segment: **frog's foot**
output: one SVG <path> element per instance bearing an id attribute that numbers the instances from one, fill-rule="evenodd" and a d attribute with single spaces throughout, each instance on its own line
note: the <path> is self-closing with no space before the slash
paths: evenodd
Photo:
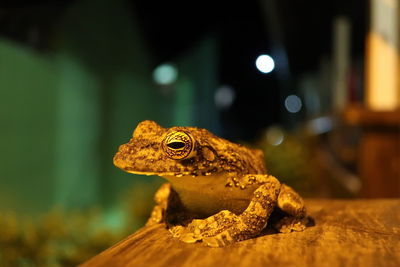
<path id="1" fill-rule="evenodd" d="M 269 181 L 262 185 L 253 193 L 253 197 L 247 209 L 241 214 L 237 215 L 227 210 L 222 211 L 205 219 L 196 219 L 186 226 L 175 226 L 170 229 L 172 235 L 187 243 L 193 243 L 197 241 L 202 241 L 212 247 L 219 247 L 224 246 L 235 241 L 239 241 L 251 238 L 259 234 L 265 226 L 270 215 L 275 206 L 279 192 L 280 184 L 275 178 L 271 178 Z"/>
<path id="2" fill-rule="evenodd" d="M 274 228 L 278 231 L 282 233 L 289 233 L 295 231 L 301 231 L 305 230 L 306 226 L 308 223 L 308 219 L 309 218 L 305 217 L 285 216 L 273 225 Z"/>
<path id="3" fill-rule="evenodd" d="M 288 215 L 280 219 L 278 222 L 274 223 L 274 228 L 283 233 L 288 233 L 294 231 L 302 231 L 305 229 L 308 222 L 308 219 L 306 215 L 306 211 L 303 199 L 290 187 L 282 183 L 277 203 L 278 207 Z"/>
<path id="4" fill-rule="evenodd" d="M 197 241 L 202 241 L 209 243 L 205 241 L 208 240 L 225 236 L 231 241 L 229 237 L 230 235 L 226 231 L 239 223 L 239 217 L 235 214 L 227 210 L 224 210 L 216 214 L 205 219 L 195 219 L 190 222 L 187 226 L 180 225 L 171 227 L 170 230 L 173 236 L 178 238 L 182 241 L 188 243 L 193 243 Z"/>

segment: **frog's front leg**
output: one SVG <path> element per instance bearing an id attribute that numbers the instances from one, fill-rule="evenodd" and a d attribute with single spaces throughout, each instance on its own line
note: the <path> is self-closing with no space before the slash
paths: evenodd
<path id="1" fill-rule="evenodd" d="M 156 203 L 146 224 L 148 226 L 160 223 L 173 224 L 177 222 L 184 222 L 191 218 L 187 217 L 190 215 L 184 209 L 180 199 L 177 193 L 173 189 L 170 183 L 165 183 L 158 189 L 154 197 L 154 200 Z"/>
<path id="2" fill-rule="evenodd" d="M 181 226 L 171 229 L 172 233 L 183 241 L 189 243 L 201 240 L 210 246 L 215 247 L 223 246 L 234 241 L 238 241 L 248 239 L 257 235 L 263 230 L 267 223 L 268 219 L 276 204 L 281 185 L 277 179 L 269 175 L 263 184 L 254 191 L 253 196 L 246 210 L 242 214 L 237 215 L 227 210 L 224 210 L 203 220 L 199 219 L 194 220 L 186 227 Z"/>
<path id="3" fill-rule="evenodd" d="M 168 199 L 170 198 L 172 187 L 171 189 L 171 184 L 167 183 L 164 183 L 157 191 L 154 196 L 154 200 L 156 204 L 153 208 L 153 209 L 149 218 L 147 221 L 146 226 L 148 226 L 163 222 L 165 222 L 166 208 L 167 210 L 168 204 Z"/>

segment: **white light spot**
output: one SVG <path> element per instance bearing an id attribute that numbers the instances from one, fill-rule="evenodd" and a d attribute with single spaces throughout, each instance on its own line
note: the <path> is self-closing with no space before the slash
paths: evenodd
<path id="1" fill-rule="evenodd" d="M 310 121 L 309 120 L 308 126 L 313 133 L 316 134 L 321 134 L 326 133 L 332 130 L 333 126 L 333 123 L 331 118 L 327 117 L 322 117 L 314 119 Z"/>
<path id="2" fill-rule="evenodd" d="M 268 55 L 261 55 L 256 59 L 256 63 L 255 63 L 258 70 L 263 73 L 269 73 L 275 68 L 275 64 L 273 58 Z"/>
<path id="3" fill-rule="evenodd" d="M 289 95 L 285 100 L 284 105 L 285 103 L 285 107 L 289 112 L 294 113 L 296 113 L 300 111 L 302 107 L 302 102 L 300 98 L 298 96 L 294 95 Z"/>
<path id="4" fill-rule="evenodd" d="M 268 128 L 266 132 L 266 138 L 267 142 L 271 145 L 276 146 L 280 145 L 284 140 L 284 134 L 281 128 L 276 126 L 272 126 Z"/>
<path id="5" fill-rule="evenodd" d="M 235 92 L 232 87 L 225 85 L 224 85 L 220 87 L 215 91 L 214 99 L 216 107 L 223 109 L 227 108 L 232 105 L 233 102 L 235 98 Z"/>
<path id="6" fill-rule="evenodd" d="M 177 80 L 178 72 L 175 66 L 171 64 L 167 63 L 160 65 L 154 69 L 153 74 L 153 78 L 156 83 L 162 85 L 168 85 L 173 83 Z"/>

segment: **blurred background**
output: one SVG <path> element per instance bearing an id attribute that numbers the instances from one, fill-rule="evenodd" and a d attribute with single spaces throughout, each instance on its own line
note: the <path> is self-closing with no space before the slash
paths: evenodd
<path id="1" fill-rule="evenodd" d="M 21 5 L 0 4 L 0 165 L 0 266 L 73 266 L 98 253 L 143 226 L 153 205 L 153 193 L 163 182 L 161 178 L 130 175 L 112 166 L 112 158 L 119 145 L 128 141 L 136 125 L 142 120 L 151 119 L 165 127 L 178 126 L 196 126 L 206 128 L 222 137 L 264 150 L 268 171 L 307 197 L 322 198 L 367 198 L 400 197 L 400 142 L 399 23 L 400 3 L 396 0 L 362 0 L 310 1 L 286 0 L 177 2 L 172 1 L 118 0 L 63 0 Z"/>

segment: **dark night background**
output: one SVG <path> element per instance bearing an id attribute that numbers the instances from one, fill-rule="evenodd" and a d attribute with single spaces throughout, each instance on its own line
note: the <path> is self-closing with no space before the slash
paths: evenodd
<path id="1" fill-rule="evenodd" d="M 366 44 L 371 32 L 370 1 L 358 0 L 303 1 L 297 0 L 219 1 L 65 0 L 61 1 L 0 2 L 0 152 L 0 224 L 0 265 L 14 261 L 24 266 L 67 266 L 75 266 L 143 226 L 153 205 L 152 195 L 164 180 L 158 177 L 147 177 L 125 173 L 113 166 L 113 157 L 119 146 L 129 140 L 137 124 L 150 118 L 164 127 L 181 126 L 194 126 L 207 129 L 223 138 L 263 150 L 268 172 L 294 188 L 304 197 L 327 198 L 388 197 L 399 196 L 396 187 L 399 162 L 397 111 L 371 112 L 373 120 L 388 124 L 365 128 L 346 115 L 369 115 L 365 81 L 372 76 L 364 72 L 369 55 Z M 263 73 L 256 68 L 256 58 L 266 53 L 274 59 L 275 67 L 270 73 Z M 163 83 L 156 79 L 159 70 L 166 67 L 178 74 L 171 81 Z M 371 136 L 377 139 L 366 142 L 363 134 L 376 130 Z M 355 113 L 346 112 L 354 107 L 358 108 Z"/>
<path id="2" fill-rule="evenodd" d="M 172 61 L 182 55 L 202 39 L 210 36 L 217 40 L 217 79 L 219 84 L 231 86 L 235 90 L 236 96 L 234 103 L 226 110 L 220 111 L 222 129 L 220 133 L 229 138 L 250 139 L 256 137 L 259 131 L 272 124 L 285 124 L 288 120 L 281 103 L 283 97 L 291 92 L 296 93 L 296 84 L 301 74 L 314 72 L 318 69 L 322 58 L 330 58 L 332 54 L 332 31 L 334 17 L 345 16 L 350 20 L 352 27 L 351 57 L 355 60 L 361 60 L 364 54 L 364 43 L 367 26 L 367 1 L 250 1 L 223 2 L 207 1 L 185 3 L 178 1 L 126 1 L 125 5 L 131 15 L 132 21 L 137 22 L 139 31 L 152 58 L 150 65 L 154 68 L 160 63 Z M 0 34 L 44 53 L 50 53 L 54 47 L 54 37 L 65 13 L 78 1 L 47 1 L 36 3 L 6 6 L 0 10 Z M 255 60 L 262 52 L 278 57 L 276 70 L 267 75 L 259 73 L 255 67 Z M 279 57 L 283 54 L 288 60 L 279 62 Z M 96 12 L 96 5 L 91 11 Z"/>

